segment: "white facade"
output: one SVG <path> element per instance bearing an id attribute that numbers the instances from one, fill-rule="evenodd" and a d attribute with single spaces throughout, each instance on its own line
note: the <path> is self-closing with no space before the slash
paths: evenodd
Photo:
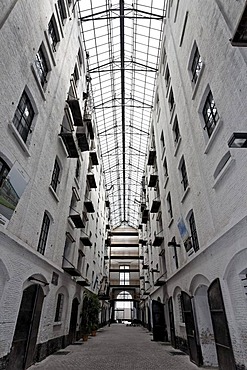
<path id="1" fill-rule="evenodd" d="M 232 45 L 230 40 L 234 35 L 244 9 L 246 2 L 218 1 L 174 1 L 169 2 L 162 46 L 153 119 L 153 127 L 155 143 L 150 142 L 150 149 L 156 150 L 156 164 L 147 166 L 146 179 L 146 199 L 147 209 L 151 211 L 152 201 L 160 194 L 161 205 L 157 213 L 151 213 L 147 226 L 148 261 L 150 278 L 152 269 L 157 264 L 159 272 L 153 282 L 166 271 L 166 285 L 159 287 L 156 283 L 144 289 L 153 300 L 161 299 L 165 306 L 165 311 L 169 339 L 171 339 L 171 323 L 168 311 L 168 299 L 172 298 L 175 326 L 176 346 L 185 349 L 187 340 L 186 327 L 182 314 L 181 299 L 181 292 L 187 293 L 191 299 L 196 326 L 195 345 L 202 353 L 201 363 L 207 366 L 213 365 L 225 368 L 221 359 L 216 357 L 217 329 L 213 330 L 207 295 L 211 284 L 219 278 L 229 330 L 234 360 L 239 368 L 247 368 L 247 347 L 246 336 L 247 322 L 244 316 L 247 304 L 245 283 L 246 275 L 247 240 L 245 231 L 247 218 L 246 207 L 247 196 L 245 183 L 247 178 L 245 149 L 228 148 L 228 140 L 234 132 L 246 132 L 246 71 L 247 53 L 246 48 Z M 207 111 L 204 107 L 211 90 L 215 106 L 211 109 L 214 119 L 206 124 Z M 153 246 L 154 232 L 165 237 L 157 253 L 157 247 Z M 196 52 L 197 47 L 199 54 L 195 83 L 193 79 L 192 67 Z M 158 181 L 154 187 L 148 187 L 151 174 L 158 174 Z M 198 245 L 193 238 L 192 211 L 194 216 Z M 181 234 L 178 224 L 185 226 Z M 184 162 L 186 170 L 188 185 L 184 174 Z M 162 214 L 162 228 L 159 220 Z M 146 298 L 146 308 L 150 306 Z M 190 354 L 193 361 L 193 348 Z M 222 332 L 228 329 L 221 327 Z M 187 252 L 185 246 L 187 238 Z M 169 205 L 169 193 L 171 201 Z"/>
<path id="2" fill-rule="evenodd" d="M 1 193 L 0 258 L 0 299 L 1 303 L 0 318 L 1 325 L 0 344 L 0 362 L 4 369 L 9 358 L 23 291 L 32 284 L 40 285 L 45 296 L 42 307 L 35 357 L 39 360 L 55 349 L 65 345 L 69 333 L 75 336 L 78 331 L 84 290 L 87 289 L 97 294 L 103 277 L 106 273 L 104 265 L 104 249 L 106 221 L 105 191 L 101 165 L 93 164 L 100 155 L 93 120 L 89 138 L 87 124 L 83 121 L 83 127 L 75 126 L 75 116 L 80 109 L 82 119 L 85 110 L 90 115 L 90 97 L 87 98 L 86 57 L 83 50 L 81 34 L 76 12 L 71 1 L 61 0 L 61 9 L 57 1 L 20 1 L 1 5 L 0 27 L 1 65 L 0 149 L 1 167 L 7 168 L 8 175 L 17 173 L 10 170 L 16 167 L 19 171 L 18 185 L 23 184 L 18 203 L 11 212 Z M 21 111 L 19 104 L 24 92 L 31 105 L 34 115 L 25 138 L 14 118 L 18 108 L 23 122 L 28 118 L 27 110 Z M 46 63 L 46 74 L 44 82 L 40 77 L 37 65 L 37 54 L 41 51 Z M 86 130 L 89 149 L 81 151 L 78 132 L 82 128 Z M 40 241 L 44 213 L 49 224 L 44 243 Z M 76 328 L 71 328 L 71 311 L 73 300 L 77 306 Z M 66 150 L 66 140 L 61 137 L 61 126 L 64 132 L 68 133 L 74 154 Z M 55 321 L 57 302 L 59 293 L 64 295 L 61 314 Z M 74 223 L 70 215 L 78 215 L 77 221 L 83 222 L 83 227 Z M 84 202 L 94 207 L 94 212 L 88 212 Z M 60 173 L 54 174 L 55 159 Z M 88 183 L 89 178 L 95 180 L 96 185 Z M 71 99 L 75 100 L 76 108 L 69 103 Z M 48 348 L 48 341 L 53 344 L 53 350 Z M 7 180 L 1 175 L 1 185 Z M 51 41 L 52 33 L 56 42 Z M 87 246 L 88 240 L 91 246 Z"/>

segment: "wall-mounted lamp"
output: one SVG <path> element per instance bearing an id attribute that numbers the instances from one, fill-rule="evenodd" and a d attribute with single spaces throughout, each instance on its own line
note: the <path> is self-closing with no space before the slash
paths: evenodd
<path id="1" fill-rule="evenodd" d="M 228 141 L 228 146 L 231 148 L 247 148 L 247 132 L 243 133 L 239 132 L 234 132 Z"/>
<path id="2" fill-rule="evenodd" d="M 168 243 L 168 247 L 181 247 L 181 245 L 176 243 L 175 241 L 171 241 L 169 242 Z"/>

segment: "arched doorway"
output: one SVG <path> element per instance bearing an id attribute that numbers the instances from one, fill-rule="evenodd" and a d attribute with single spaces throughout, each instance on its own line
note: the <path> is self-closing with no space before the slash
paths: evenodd
<path id="1" fill-rule="evenodd" d="M 77 298 L 74 298 L 72 304 L 70 322 L 69 332 L 68 341 L 70 343 L 74 343 L 72 342 L 76 341 L 76 330 L 77 326 L 78 310 L 79 302 Z"/>
<path id="2" fill-rule="evenodd" d="M 232 347 L 230 335 L 226 316 L 223 298 L 219 280 L 217 277 L 211 284 L 208 289 L 208 298 L 213 327 L 214 331 L 215 341 L 218 359 L 219 367 L 220 370 L 225 370 L 223 369 L 231 370 L 235 370 L 236 368 Z"/>
<path id="3" fill-rule="evenodd" d="M 152 308 L 153 328 L 153 340 L 156 341 L 163 341 L 167 340 L 167 335 L 165 319 L 164 310 L 164 305 L 160 302 L 160 298 L 159 300 L 152 300 Z"/>
<path id="4" fill-rule="evenodd" d="M 121 322 L 124 320 L 131 321 L 133 318 L 133 306 L 132 297 L 130 293 L 126 291 L 122 291 L 122 292 L 118 294 L 116 303 L 115 304 L 115 315 L 114 320 L 118 321 L 116 322 Z"/>
<path id="5" fill-rule="evenodd" d="M 176 347 L 176 343 L 175 328 L 174 315 L 173 306 L 172 297 L 170 297 L 168 301 L 169 318 L 170 324 L 170 338 L 171 344 L 175 349 Z"/>
<path id="6" fill-rule="evenodd" d="M 43 290 L 41 286 L 36 284 L 30 286 L 24 290 L 17 320 L 12 344 L 10 353 L 10 357 L 7 369 L 10 370 L 22 370 L 27 368 L 32 365 L 34 358 L 35 349 L 39 326 L 44 296 Z"/>
<path id="7" fill-rule="evenodd" d="M 192 304 L 192 299 L 186 292 L 182 291 L 181 293 L 182 303 L 182 307 L 184 315 L 186 329 L 188 345 L 189 350 L 190 360 L 199 366 L 202 365 L 202 358 L 201 349 L 199 341 L 197 329 L 195 320 L 194 316 L 194 312 Z"/>

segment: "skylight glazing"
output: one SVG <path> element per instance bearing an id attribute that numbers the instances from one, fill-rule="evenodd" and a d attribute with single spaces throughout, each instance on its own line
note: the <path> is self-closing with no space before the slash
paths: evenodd
<path id="1" fill-rule="evenodd" d="M 155 86 L 155 81 L 158 64 L 166 1 L 155 0 L 135 1 L 131 4 L 126 3 L 122 0 L 118 1 L 102 0 L 84 0 L 79 2 L 79 13 L 85 49 L 88 55 L 88 73 L 91 79 L 90 86 L 94 117 L 97 128 L 106 186 L 110 203 L 110 223 L 113 228 L 125 223 L 136 228 L 139 223 L 139 209 L 141 189 L 141 182 L 146 162 Z"/>

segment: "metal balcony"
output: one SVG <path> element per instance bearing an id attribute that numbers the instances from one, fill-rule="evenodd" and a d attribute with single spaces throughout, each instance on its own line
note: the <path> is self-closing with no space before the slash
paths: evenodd
<path id="1" fill-rule="evenodd" d="M 77 278 L 76 281 L 77 284 L 84 287 L 86 286 L 90 286 L 90 281 L 89 283 L 88 279 L 85 278 L 81 276 L 82 277 Z"/>
<path id="2" fill-rule="evenodd" d="M 161 233 L 160 235 L 155 233 L 154 236 L 154 238 L 152 242 L 152 245 L 156 247 L 157 245 L 157 247 L 161 246 L 162 243 L 164 239 L 164 237 Z"/>
<path id="3" fill-rule="evenodd" d="M 79 270 L 66 258 L 63 255 L 63 262 L 62 267 L 64 271 L 65 271 L 72 276 L 81 276 L 81 274 Z"/>
<path id="4" fill-rule="evenodd" d="M 67 104 L 68 102 L 73 118 L 75 127 L 76 126 L 83 126 L 83 123 L 81 111 L 80 104 L 78 99 L 71 99 L 67 100 Z"/>
<path id="5" fill-rule="evenodd" d="M 97 188 L 97 187 L 94 174 L 92 173 L 88 173 L 87 176 L 87 180 L 90 187 L 91 188 Z"/>
<path id="6" fill-rule="evenodd" d="M 86 123 L 88 130 L 88 131 L 90 135 L 90 139 L 93 140 L 94 138 L 94 129 L 91 115 L 89 114 L 84 114 L 83 121 L 85 125 Z"/>
<path id="7" fill-rule="evenodd" d="M 81 127 L 77 127 L 76 135 L 79 147 L 82 152 L 87 151 L 89 151 L 90 140 L 87 128 L 85 125 Z"/>
<path id="8" fill-rule="evenodd" d="M 88 235 L 83 235 L 85 236 L 81 236 L 80 239 L 84 246 L 90 246 L 91 248 L 92 244 L 92 243 Z"/>
<path id="9" fill-rule="evenodd" d="M 152 204 L 151 208 L 150 213 L 157 213 L 160 207 L 161 203 L 160 199 L 156 199 L 158 198 L 154 199 L 152 202 Z"/>
<path id="10" fill-rule="evenodd" d="M 81 214 L 80 213 L 76 213 L 74 214 L 70 214 L 69 217 L 73 223 L 76 229 L 77 228 L 85 228 L 85 223 Z"/>
<path id="11" fill-rule="evenodd" d="M 97 152 L 95 151 L 91 151 L 89 152 L 91 160 L 93 165 L 97 165 L 99 164 Z"/>
<path id="12" fill-rule="evenodd" d="M 84 205 L 88 213 L 94 213 L 95 211 L 94 206 L 91 200 L 86 200 L 85 202 L 84 200 Z"/>
<path id="13" fill-rule="evenodd" d="M 142 212 L 142 222 L 143 224 L 147 224 L 147 223 L 149 216 L 149 211 L 150 210 L 146 209 Z"/>
<path id="14" fill-rule="evenodd" d="M 148 160 L 147 165 L 154 165 L 156 154 L 156 150 L 150 149 L 148 155 Z"/>
<path id="15" fill-rule="evenodd" d="M 158 175 L 156 174 L 151 174 L 149 178 L 148 188 L 149 187 L 155 187 L 158 179 Z"/>
<path id="16" fill-rule="evenodd" d="M 74 139 L 73 133 L 70 131 L 64 131 L 59 134 L 60 138 L 61 137 L 64 144 L 68 153 L 68 157 L 71 158 L 79 158 L 78 150 Z"/>

